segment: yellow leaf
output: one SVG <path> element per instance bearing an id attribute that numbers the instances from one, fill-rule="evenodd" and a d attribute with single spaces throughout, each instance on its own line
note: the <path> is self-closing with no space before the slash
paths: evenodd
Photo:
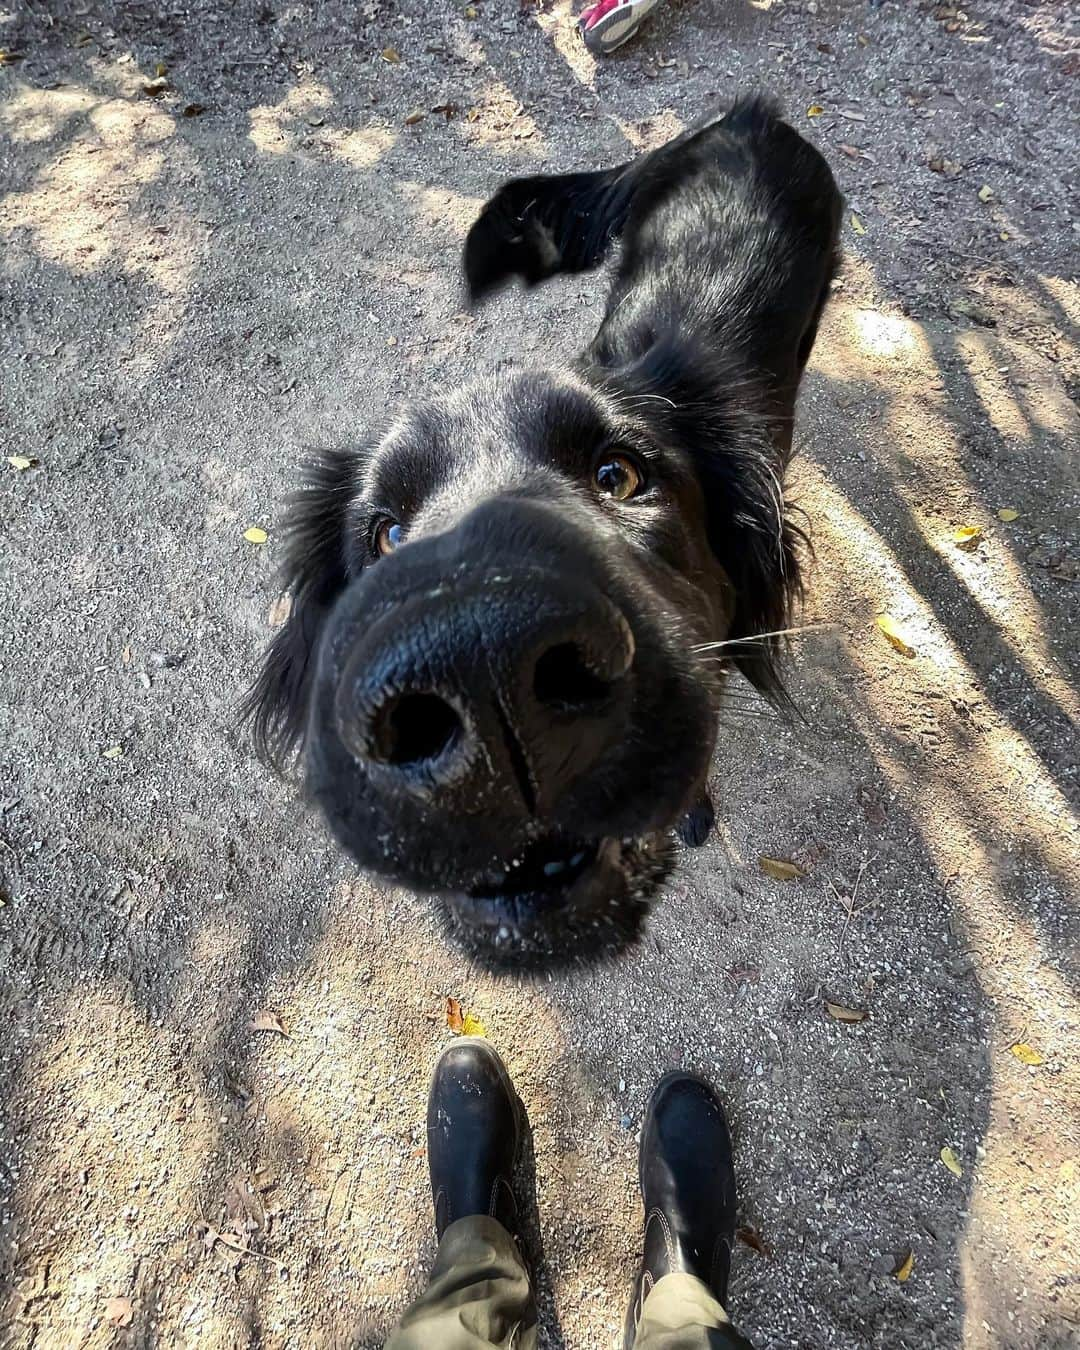
<path id="1" fill-rule="evenodd" d="M 18 471 L 26 471 L 36 466 L 39 462 L 36 458 L 20 455 L 8 455 L 7 460 L 11 467 Z"/>
<path id="2" fill-rule="evenodd" d="M 761 870 L 768 876 L 777 880 L 788 881 L 797 879 L 805 875 L 804 871 L 791 861 L 777 859 L 763 855 L 758 859 Z"/>
<path id="3" fill-rule="evenodd" d="M 850 220 L 851 226 L 856 235 L 861 236 L 865 235 L 866 229 L 857 215 L 851 212 Z"/>
<path id="4" fill-rule="evenodd" d="M 966 551 L 972 550 L 982 534 L 982 528 L 978 526 L 960 526 L 953 532 L 953 542 L 960 548 Z"/>
<path id="5" fill-rule="evenodd" d="M 388 46 L 381 51 L 382 59 L 387 62 L 393 64 L 401 64 L 401 57 L 397 50 L 393 47 Z"/>
<path id="6" fill-rule="evenodd" d="M 102 757 L 109 760 L 114 760 L 120 758 L 123 753 L 122 745 L 114 745 L 102 751 Z"/>
<path id="7" fill-rule="evenodd" d="M 466 1013 L 463 1019 L 462 1035 L 468 1036 L 487 1037 L 487 1032 L 486 1027 L 482 1020 L 471 1013 Z"/>
<path id="8" fill-rule="evenodd" d="M 994 199 L 994 190 L 989 184 L 983 184 L 978 191 L 978 197 L 979 201 L 985 204 Z"/>
<path id="9" fill-rule="evenodd" d="M 948 1170 L 954 1174 L 958 1178 L 963 1176 L 963 1170 L 955 1152 L 950 1146 L 946 1146 L 941 1149 L 940 1156 L 941 1160 Z"/>
<path id="10" fill-rule="evenodd" d="M 1021 1042 L 1010 1046 L 1011 1053 L 1025 1065 L 1036 1066 L 1046 1063 L 1044 1057 L 1030 1044 Z"/>
<path id="11" fill-rule="evenodd" d="M 268 539 L 267 531 L 261 527 L 253 526 L 243 532 L 243 538 L 252 544 L 261 545 L 266 543 Z"/>
<path id="12" fill-rule="evenodd" d="M 814 118 L 821 116 L 825 110 L 821 105 L 815 103 L 809 106 L 807 110 L 807 117 Z"/>
<path id="13" fill-rule="evenodd" d="M 847 1023 L 860 1023 L 868 1017 L 868 1013 L 864 1010 L 847 1007 L 825 999 L 825 1009 L 834 1019 Z"/>
<path id="14" fill-rule="evenodd" d="M 467 5 L 463 11 L 465 19 L 472 21 L 478 17 L 478 13 L 475 7 L 471 5 Z"/>
<path id="15" fill-rule="evenodd" d="M 1011 508 L 1000 508 L 996 513 L 999 519 L 1005 522 L 1011 522 L 1017 519 L 1020 513 L 1016 510 Z"/>
<path id="16" fill-rule="evenodd" d="M 471 123 L 476 122 L 480 116 L 480 108 L 473 106 L 468 109 L 466 116 L 467 120 Z"/>
<path id="17" fill-rule="evenodd" d="M 882 614 L 876 617 L 876 624 L 885 637 L 896 650 L 906 657 L 912 657 L 916 656 L 916 650 L 908 641 L 902 629 L 890 615 Z"/>
<path id="18" fill-rule="evenodd" d="M 162 62 L 158 62 L 155 67 L 155 76 L 159 78 L 164 77 L 167 73 L 167 68 L 166 64 Z"/>
<path id="19" fill-rule="evenodd" d="M 911 1249 L 908 1249 L 906 1253 L 898 1259 L 897 1263 L 892 1272 L 892 1273 L 899 1282 L 906 1282 L 912 1272 L 914 1263 L 914 1255 Z"/>

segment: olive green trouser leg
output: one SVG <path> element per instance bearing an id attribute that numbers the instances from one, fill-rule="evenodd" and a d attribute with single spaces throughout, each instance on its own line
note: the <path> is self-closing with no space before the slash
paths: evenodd
<path id="1" fill-rule="evenodd" d="M 662 1277 L 644 1300 L 633 1350 L 752 1350 L 751 1343 L 732 1326 L 723 1308 L 702 1280 L 688 1273 L 675 1272 Z"/>
<path id="2" fill-rule="evenodd" d="M 407 1311 L 386 1344 L 385 1350 L 532 1350 L 537 1344 L 536 1312 L 528 1275 L 515 1241 L 501 1224 L 487 1216 L 470 1216 L 454 1222 L 446 1230 L 439 1245 L 428 1288 Z"/>

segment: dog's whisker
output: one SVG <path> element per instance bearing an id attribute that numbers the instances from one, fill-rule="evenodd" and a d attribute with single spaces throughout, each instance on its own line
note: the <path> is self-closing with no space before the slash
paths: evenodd
<path id="1" fill-rule="evenodd" d="M 840 624 L 811 624 L 789 627 L 754 635 L 695 645 L 692 650 L 699 654 L 727 647 L 737 647 L 766 641 L 777 637 L 816 632 L 836 631 L 840 628 Z"/>

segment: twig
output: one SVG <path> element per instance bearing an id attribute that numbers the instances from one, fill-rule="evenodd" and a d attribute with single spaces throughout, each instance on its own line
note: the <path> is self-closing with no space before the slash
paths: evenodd
<path id="1" fill-rule="evenodd" d="M 260 1252 L 235 1240 L 230 1238 L 216 1229 L 207 1221 L 203 1220 L 196 1228 L 202 1226 L 205 1231 L 199 1235 L 204 1242 L 209 1238 L 211 1248 L 215 1243 L 219 1243 L 243 1256 L 249 1255 L 260 1259 L 265 1260 L 276 1267 L 280 1275 L 288 1276 L 288 1269 L 285 1263 L 266 1253 Z"/>

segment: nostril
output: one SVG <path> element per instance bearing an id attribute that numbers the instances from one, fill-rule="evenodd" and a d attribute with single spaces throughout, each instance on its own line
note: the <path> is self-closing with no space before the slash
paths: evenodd
<path id="1" fill-rule="evenodd" d="M 436 695 L 425 693 L 404 694 L 383 707 L 375 717 L 372 729 L 372 759 L 399 767 L 438 759 L 457 741 L 463 730 L 460 717 L 451 705 Z"/>
<path id="2" fill-rule="evenodd" d="M 561 711 L 583 711 L 606 700 L 611 692 L 611 682 L 598 675 L 588 662 L 582 650 L 575 642 L 559 643 L 543 653 L 536 664 L 534 674 L 534 694 L 540 703 Z"/>

